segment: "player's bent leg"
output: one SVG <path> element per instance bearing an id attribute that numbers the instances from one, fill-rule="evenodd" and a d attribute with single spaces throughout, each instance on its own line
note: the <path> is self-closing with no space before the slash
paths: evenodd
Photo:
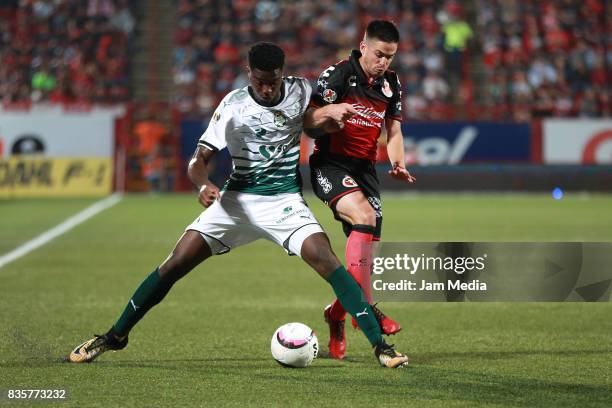
<path id="1" fill-rule="evenodd" d="M 209 246 L 198 231 L 188 230 L 183 234 L 166 260 L 141 283 L 125 308 L 121 316 L 113 326 L 112 331 L 117 337 L 127 336 L 132 328 L 151 308 L 160 302 L 170 290 L 174 283 L 184 276 L 201 262 L 211 256 L 211 251 Z"/>
<path id="2" fill-rule="evenodd" d="M 408 358 L 395 350 L 384 342 L 375 314 L 368 302 L 364 300 L 363 292 L 357 283 L 342 266 L 332 250 L 326 235 L 321 232 L 311 235 L 302 243 L 301 257 L 330 283 L 337 297 L 343 306 L 357 321 L 359 326 L 374 348 L 374 352 L 381 365 L 391 368 L 397 368 L 407 364 Z M 331 273 L 325 268 L 331 268 L 338 265 Z"/>
<path id="3" fill-rule="evenodd" d="M 333 251 L 327 235 L 323 232 L 318 232 L 309 236 L 303 241 L 300 253 L 301 257 L 309 265 L 322 277 L 327 280 L 336 269 L 342 265 Z"/>
<path id="4" fill-rule="evenodd" d="M 357 191 L 340 198 L 335 206 L 335 210 L 338 217 L 343 220 L 345 224 L 351 224 L 351 229 L 347 239 L 345 251 L 345 258 L 348 271 L 357 281 L 365 292 L 367 298 L 371 303 L 370 283 L 371 261 L 371 247 L 376 225 L 376 213 L 372 206 L 361 191 Z"/>
<path id="5" fill-rule="evenodd" d="M 368 200 L 361 191 L 356 191 L 340 198 L 336 204 L 335 210 L 339 218 L 352 226 L 347 239 L 345 255 L 346 262 L 349 273 L 354 277 L 363 289 L 369 302 L 371 303 L 370 280 L 371 257 L 370 246 L 374 238 L 375 230 L 380 228 L 380 220 L 376 216 L 376 212 Z M 373 308 L 384 335 L 390 335 L 398 333 L 401 329 L 400 324 L 383 313 L 375 304 Z M 343 318 L 342 310 L 337 302 L 333 302 L 329 313 L 331 317 L 338 320 Z M 357 322 L 352 318 L 353 327 L 358 328 Z"/>
<path id="6" fill-rule="evenodd" d="M 369 301 L 370 297 L 370 268 L 364 253 L 371 242 L 372 233 L 376 220 L 376 214 L 362 191 L 354 191 L 339 198 L 331 208 L 335 213 L 336 218 L 341 220 L 347 239 L 345 251 L 345 260 L 348 272 L 355 278 L 364 291 Z M 346 312 L 336 298 L 331 304 L 328 314 L 332 320 L 344 320 Z"/>
<path id="7" fill-rule="evenodd" d="M 322 231 L 311 235 L 303 241 L 301 253 L 302 258 L 320 275 L 331 284 L 333 289 L 344 308 L 356 318 L 359 325 L 373 345 L 378 344 L 382 339 L 379 327 L 372 309 L 363 296 L 363 292 L 353 277 L 344 268 L 332 250 L 327 237 Z"/>
<path id="8" fill-rule="evenodd" d="M 69 355 L 69 361 L 77 363 L 90 362 L 106 351 L 113 350 L 120 350 L 126 347 L 128 342 L 128 334 L 133 327 L 149 310 L 163 299 L 177 280 L 184 276 L 196 266 L 211 255 L 211 249 L 198 231 L 186 231 L 177 243 L 169 257 L 163 262 L 161 266 L 148 275 L 136 290 L 118 320 L 105 335 L 97 335 L 77 346 Z"/>
<path id="9" fill-rule="evenodd" d="M 328 280 L 342 305 L 356 320 L 360 328 L 366 336 L 371 344 L 374 348 L 374 353 L 380 364 L 385 367 L 392 368 L 398 368 L 408 364 L 408 357 L 398 352 L 391 346 L 386 344 L 383 339 L 379 324 L 376 319 L 375 314 L 368 302 L 364 300 L 363 292 L 357 283 L 341 265 L 340 267 L 333 272 Z"/>
<path id="10" fill-rule="evenodd" d="M 332 251 L 327 235 L 321 232 L 312 235 L 306 239 L 302 245 L 301 254 L 302 258 L 326 280 L 331 276 L 331 272 L 341 266 L 340 262 Z M 328 344 L 329 356 L 335 359 L 344 359 L 346 350 L 345 322 L 344 318 L 340 319 L 333 319 L 330 315 L 331 304 L 324 310 L 324 318 L 329 327 L 330 335 Z"/>
<path id="11" fill-rule="evenodd" d="M 362 191 L 354 191 L 339 198 L 333 208 L 336 215 L 341 219 L 353 225 L 368 225 L 374 227 L 376 224 L 376 213 Z"/>
<path id="12" fill-rule="evenodd" d="M 343 221 L 343 227 L 348 238 L 347 243 L 347 248 L 345 252 L 345 258 L 348 271 L 358 282 L 364 288 L 369 288 L 369 271 L 365 271 L 359 266 L 361 258 L 359 251 L 350 250 L 355 247 L 362 247 L 360 240 L 364 237 L 357 234 L 352 234 L 353 227 L 356 225 L 366 228 L 371 228 L 376 222 L 376 214 L 362 191 L 357 190 L 347 194 L 341 197 L 332 204 L 332 208 L 337 218 Z M 346 313 L 340 302 L 336 299 L 332 303 L 327 313 L 330 319 L 334 321 L 340 321 L 344 320 Z"/>
<path id="13" fill-rule="evenodd" d="M 187 230 L 181 237 L 168 257 L 159 267 L 159 273 L 161 281 L 175 282 L 184 276 L 202 262 L 212 255 L 211 248 L 202 236 L 200 232 L 193 230 Z"/>

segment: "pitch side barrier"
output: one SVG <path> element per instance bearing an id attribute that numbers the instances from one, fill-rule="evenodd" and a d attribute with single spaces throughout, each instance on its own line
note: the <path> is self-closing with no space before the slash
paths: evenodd
<path id="1" fill-rule="evenodd" d="M 546 119 L 533 121 L 529 124 L 477 122 L 429 123 L 403 123 L 407 161 L 418 180 L 418 185 L 413 186 L 417 190 L 444 190 L 550 191 L 555 188 L 577 191 L 612 191 L 612 119 Z M 403 187 L 385 177 L 381 179 L 382 188 L 396 190 Z M 381 162 L 387 162 L 384 149 L 380 149 Z"/>
<path id="2" fill-rule="evenodd" d="M 389 166 L 383 134 L 378 154 L 381 188 L 386 190 L 421 191 L 549 191 L 557 187 L 566 190 L 591 191 L 612 191 L 612 119 L 546 119 L 523 123 L 495 122 L 407 122 L 402 125 L 405 142 L 406 164 L 419 180 L 409 187 L 384 176 Z M 200 121 L 181 121 L 181 155 L 184 169 L 206 124 Z M 308 166 L 308 158 L 313 148 L 313 140 L 306 137 L 302 139 L 301 168 L 305 188 L 310 189 Z M 231 169 L 230 157 L 222 152 L 216 162 L 213 177 L 217 182 L 222 182 Z"/>
<path id="3" fill-rule="evenodd" d="M 10 110 L 0 109 L 0 199 L 27 197 L 57 197 L 104 196 L 112 193 L 114 176 L 121 173 L 117 169 L 116 147 L 117 125 L 118 119 L 124 115 L 123 107 L 105 108 L 95 108 L 79 111 L 66 110 L 60 106 L 37 106 L 22 110 Z"/>

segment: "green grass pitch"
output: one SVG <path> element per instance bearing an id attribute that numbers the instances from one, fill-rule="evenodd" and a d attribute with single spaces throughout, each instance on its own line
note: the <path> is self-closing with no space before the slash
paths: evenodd
<path id="1" fill-rule="evenodd" d="M 68 399 L 63 402 L 12 402 L 0 396 L 0 406 L 123 407 L 250 406 L 361 407 L 408 406 L 431 407 L 612 407 L 612 303 L 386 303 L 383 309 L 403 324 L 404 330 L 390 341 L 411 357 L 411 367 L 396 371 L 379 368 L 362 333 L 348 329 L 348 359 L 339 362 L 322 356 L 306 369 L 284 369 L 275 363 L 269 353 L 270 337 L 276 328 L 287 321 L 302 321 L 318 333 L 323 354 L 327 351 L 327 333 L 321 310 L 333 297 L 329 286 L 296 257 L 288 257 L 270 242 L 259 242 L 205 262 L 175 286 L 166 299 L 146 316 L 130 335 L 130 346 L 119 353 L 108 353 L 92 364 L 74 365 L 60 361 L 77 343 L 110 327 L 141 280 L 165 258 L 183 229 L 201 211 L 193 195 L 129 197 L 43 247 L 0 269 L 0 387 L 5 395 L 7 389 L 66 389 Z M 384 241 L 612 241 L 612 195 L 569 196 L 557 202 L 544 195 L 455 195 L 383 196 L 385 212 Z M 95 200 L 0 200 L 0 256 L 63 220 Z M 309 196 L 309 202 L 329 234 L 336 251 L 342 258 L 344 239 L 339 225 L 319 202 Z"/>

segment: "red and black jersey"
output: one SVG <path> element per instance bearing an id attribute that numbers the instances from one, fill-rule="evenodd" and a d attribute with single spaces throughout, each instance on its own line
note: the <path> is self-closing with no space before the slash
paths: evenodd
<path id="1" fill-rule="evenodd" d="M 315 140 L 315 154 L 330 153 L 376 161 L 377 141 L 381 133 L 383 122 L 388 118 L 401 121 L 401 88 L 398 77 L 394 71 L 387 70 L 383 76 L 370 82 L 359 63 L 360 51 L 353 50 L 348 60 L 343 60 L 323 71 L 319 77 L 316 90 L 311 99 L 311 106 L 320 107 L 333 103 L 350 103 L 359 113 L 352 118 L 345 122 L 344 128 L 334 134 L 327 134 Z"/>

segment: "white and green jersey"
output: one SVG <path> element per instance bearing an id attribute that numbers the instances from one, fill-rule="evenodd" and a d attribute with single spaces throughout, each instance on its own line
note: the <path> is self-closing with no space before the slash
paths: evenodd
<path id="1" fill-rule="evenodd" d="M 258 104 L 250 95 L 247 87 L 235 90 L 226 95 L 213 115 L 208 127 L 199 140 L 199 144 L 214 150 L 220 150 L 227 146 L 233 162 L 233 169 L 223 189 L 266 195 L 301 191 L 299 172 L 300 137 L 303 125 L 303 115 L 307 108 L 311 94 L 311 87 L 307 79 L 294 77 L 283 78 L 284 96 L 276 106 L 269 107 Z"/>

